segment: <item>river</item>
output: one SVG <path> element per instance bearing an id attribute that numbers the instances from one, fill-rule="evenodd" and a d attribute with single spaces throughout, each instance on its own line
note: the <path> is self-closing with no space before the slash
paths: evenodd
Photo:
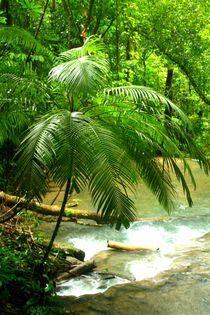
<path id="1" fill-rule="evenodd" d="M 97 263 L 97 267 L 95 272 L 66 282 L 58 287 L 58 294 L 80 296 L 86 294 L 93 294 L 106 291 L 110 286 L 135 280 L 141 280 L 151 278 L 164 270 L 168 270 L 172 265 L 177 247 L 188 243 L 210 231 L 210 179 L 200 169 L 198 165 L 195 161 L 190 162 L 197 184 L 197 189 L 192 192 L 194 204 L 192 208 L 188 207 L 186 200 L 182 192 L 181 188 L 177 183 L 177 197 L 175 210 L 170 216 L 161 208 L 155 198 L 148 190 L 144 184 L 139 183 L 135 199 L 138 215 L 144 220 L 132 223 L 129 229 L 122 229 L 118 231 L 108 226 L 99 227 L 80 225 L 70 222 L 63 222 L 61 226 L 57 240 L 72 245 L 81 249 L 86 253 L 85 259 L 93 258 Z M 151 247 L 160 248 L 156 251 L 127 252 L 111 250 L 107 248 L 107 240 L 117 241 Z M 79 199 L 79 208 L 86 209 L 93 209 L 87 192 L 86 191 L 75 197 Z M 42 229 L 47 230 L 48 236 L 54 225 L 45 223 Z M 116 277 L 104 278 L 99 275 L 105 272 L 117 275 Z M 48 196 L 48 202 L 52 199 L 55 194 L 52 188 L 52 192 Z M 62 192 L 56 203 L 61 203 Z M 151 220 L 146 220 L 149 218 L 154 218 Z"/>

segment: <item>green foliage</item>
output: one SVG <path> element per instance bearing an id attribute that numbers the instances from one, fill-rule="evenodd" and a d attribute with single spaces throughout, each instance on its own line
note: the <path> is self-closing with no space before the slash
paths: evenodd
<path id="1" fill-rule="evenodd" d="M 47 48 L 34 38 L 32 34 L 29 32 L 23 29 L 21 29 L 17 27 L 9 27 L 3 26 L 5 27 L 0 27 L 0 42 L 9 44 L 13 47 L 17 49 L 17 47 L 22 47 L 22 48 L 26 55 L 30 49 L 33 49 L 33 55 L 39 54 L 43 56 L 46 60 L 51 61 L 52 61 L 53 57 L 53 55 Z M 40 56 L 39 59 L 41 58 Z"/>
<path id="2" fill-rule="evenodd" d="M 3 11 L 0 10 L 0 24 L 6 24 L 6 19 L 3 15 L 2 17 L 3 14 Z"/>
<path id="3" fill-rule="evenodd" d="M 50 79 L 56 79 L 60 82 L 66 85 L 67 89 L 70 94 L 78 97 L 82 93 L 85 97 L 89 94 L 94 95 L 98 89 L 102 88 L 107 81 L 109 70 L 109 66 L 107 61 L 103 54 L 104 47 L 100 41 L 96 39 L 87 39 L 84 45 L 78 48 L 75 48 L 61 54 L 58 60 L 64 62 L 55 67 L 50 71 Z"/>
<path id="4" fill-rule="evenodd" d="M 65 0 L 49 1 L 42 21 L 41 19 L 45 2 L 38 0 L 8 0 L 8 9 L 0 2 L 0 162 L 0 189 L 13 190 L 14 179 L 11 170 L 14 163 L 12 159 L 20 143 L 17 177 L 20 191 L 40 200 L 47 191 L 46 173 L 50 175 L 59 186 L 70 183 L 69 192 L 79 191 L 88 185 L 92 200 L 97 210 L 118 228 L 123 224 L 126 228 L 135 216 L 135 209 L 132 201 L 128 196 L 128 189 L 135 192 L 135 184 L 141 177 L 168 212 L 172 209 L 175 191 L 170 175 L 172 171 L 181 184 L 190 205 L 192 201 L 188 185 L 185 180 L 185 172 L 189 174 L 194 187 L 196 182 L 184 156 L 196 158 L 204 171 L 208 172 L 209 165 L 199 146 L 205 147 L 205 153 L 209 158 L 209 108 L 205 105 L 209 103 L 209 42 L 208 3 L 203 0 L 179 1 L 175 0 L 142 1 L 73 1 Z M 15 280 L 18 289 L 30 300 L 31 295 L 39 296 L 39 283 L 34 286 L 28 282 L 30 273 L 26 272 L 26 287 L 22 289 L 24 274 L 20 272 L 21 264 L 28 265 L 33 270 L 31 251 L 25 246 L 22 251 L 1 249 L 1 260 L 7 271 L 7 277 L 0 271 L 8 290 L 8 299 L 11 294 L 11 283 Z M 171 85 L 171 100 L 166 99 L 157 92 L 166 93 L 166 77 L 168 68 L 172 68 L 174 73 Z M 41 306 L 33 308 L 33 300 L 30 309 L 31 314 L 50 314 L 51 310 Z M 177 157 L 183 161 L 185 171 L 182 173 L 176 161 Z M 53 57 L 63 51 L 55 65 L 52 69 Z M 14 264 L 14 270 L 10 270 L 4 258 Z M 93 37 L 85 39 L 96 34 L 103 39 L 104 44 Z M 35 33 L 41 20 L 41 29 Z M 46 76 L 50 68 L 50 77 Z M 29 132 L 26 136 L 26 130 L 29 126 Z M 13 308 L 8 308 L 11 315 Z M 161 159 L 157 159 L 157 155 L 161 155 Z M 146 89 L 143 85 L 152 87 Z"/>
<path id="5" fill-rule="evenodd" d="M 123 224 L 126 228 L 135 216 L 134 204 L 127 194 L 127 187 L 133 190 L 140 176 L 156 196 L 161 204 L 169 211 L 172 210 L 174 190 L 170 177 L 169 170 L 174 171 L 186 194 L 188 202 L 192 205 L 189 189 L 182 173 L 176 162 L 176 158 L 180 158 L 186 166 L 186 170 L 194 180 L 180 147 L 180 142 L 192 157 L 197 158 L 204 170 L 208 171 L 208 163 L 193 142 L 190 122 L 181 110 L 168 99 L 156 92 L 148 88 L 140 86 L 125 86 L 102 89 L 104 77 L 108 73 L 106 67 L 106 55 L 101 52 L 101 43 L 93 38 L 87 40 L 82 47 L 61 54 L 62 64 L 57 66 L 50 71 L 50 78 L 65 84 L 70 102 L 70 110 L 61 110 L 47 115 L 35 123 L 21 145 L 19 152 L 17 179 L 20 191 L 41 200 L 48 190 L 45 173 L 49 172 L 53 180 L 61 187 L 68 182 L 71 193 L 73 188 L 82 189 L 87 185 L 94 205 L 101 214 L 118 228 Z M 155 160 L 158 151 L 167 163 L 167 169 Z M 173 112 L 173 117 L 167 116 L 166 110 Z M 81 59 L 85 61 L 85 70 L 81 65 Z"/>
<path id="6" fill-rule="evenodd" d="M 0 235 L 0 300 L 0 312 L 3 314 L 54 314 L 55 309 L 50 305 L 53 301 L 51 297 L 54 293 L 54 286 L 51 279 L 46 278 L 49 283 L 45 290 L 43 291 L 41 275 L 39 271 L 39 256 L 43 251 L 37 252 L 35 246 L 30 238 L 30 236 L 25 233 L 20 233 L 12 225 L 1 228 Z"/>
<path id="7" fill-rule="evenodd" d="M 23 9 L 25 10 L 26 14 L 31 13 L 36 17 L 40 17 L 38 16 L 42 13 L 42 9 L 40 5 L 36 3 L 34 2 L 36 1 L 23 0 L 25 1 L 21 0 L 16 0 L 16 1 L 22 8 Z"/>

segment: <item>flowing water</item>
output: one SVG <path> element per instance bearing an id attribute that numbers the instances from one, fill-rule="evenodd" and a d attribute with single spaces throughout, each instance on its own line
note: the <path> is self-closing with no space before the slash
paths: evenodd
<path id="1" fill-rule="evenodd" d="M 91 273 L 63 283 L 58 287 L 58 294 L 63 295 L 72 295 L 79 296 L 85 294 L 93 294 L 104 291 L 109 287 L 119 283 L 128 282 L 132 280 L 140 280 L 153 277 L 163 270 L 170 269 L 176 255 L 176 248 L 181 245 L 184 245 L 210 231 L 210 181 L 209 177 L 203 174 L 196 163 L 192 160 L 191 165 L 197 184 L 197 190 L 192 192 L 194 206 L 189 208 L 180 188 L 177 184 L 177 189 L 178 193 L 176 207 L 173 213 L 169 217 L 161 208 L 151 193 L 147 190 L 143 184 L 139 184 L 136 199 L 136 206 L 138 210 L 138 216 L 144 218 L 140 221 L 132 223 L 128 230 L 124 229 L 117 231 L 107 226 L 100 227 L 77 225 L 73 223 L 67 222 L 62 223 L 59 235 L 58 240 L 82 249 L 86 253 L 85 260 L 93 257 L 97 264 L 96 272 Z M 132 252 L 111 250 L 107 248 L 107 240 L 117 241 L 132 244 L 136 244 L 147 247 L 159 248 L 159 250 L 152 251 L 150 250 Z M 84 193 L 79 196 L 80 200 L 79 208 L 86 209 L 92 208 L 87 193 Z M 117 275 L 104 278 L 104 272 Z M 150 220 L 147 218 L 155 218 Z"/>

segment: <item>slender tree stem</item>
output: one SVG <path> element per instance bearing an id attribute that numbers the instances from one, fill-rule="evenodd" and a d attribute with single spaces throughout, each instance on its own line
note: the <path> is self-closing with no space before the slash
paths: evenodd
<path id="1" fill-rule="evenodd" d="M 49 2 L 49 0 L 46 0 L 45 6 L 44 7 L 43 12 L 41 16 L 37 27 L 36 30 L 35 35 L 34 33 L 34 38 L 37 39 L 42 23 L 47 9 Z M 33 48 L 33 46 L 29 51 L 27 56 L 26 63 L 26 65 L 29 61 Z"/>
<path id="2" fill-rule="evenodd" d="M 116 21 L 115 29 L 116 43 L 116 67 L 117 79 L 119 79 L 119 63 L 120 59 L 119 52 L 119 43 L 120 35 L 119 30 L 120 32 L 119 27 L 119 14 L 118 16 L 119 10 L 119 4 L 118 0 L 116 0 L 116 10 L 117 14 Z"/>
<path id="3" fill-rule="evenodd" d="M 69 109 L 71 113 L 74 111 L 74 99 L 72 95 L 69 96 L 69 100 L 70 108 Z"/>
<path id="4" fill-rule="evenodd" d="M 62 187 L 61 187 L 54 198 L 51 203 L 51 205 L 53 205 L 57 199 L 61 191 Z"/>
<path id="5" fill-rule="evenodd" d="M 61 208 L 57 221 L 55 228 L 52 235 L 51 239 L 47 248 L 44 256 L 42 261 L 42 265 L 44 264 L 48 257 L 53 245 L 53 243 L 57 235 L 62 218 L 65 210 L 66 204 L 68 200 L 68 196 L 70 189 L 71 183 L 71 179 L 68 179 L 67 182 L 64 196 Z"/>
<path id="6" fill-rule="evenodd" d="M 105 30 L 101 35 L 101 38 L 103 38 L 109 30 L 116 19 L 118 15 L 117 13 L 117 15 L 113 17 L 110 23 Z"/>
<path id="7" fill-rule="evenodd" d="M 1 0 L 0 3 L 0 10 L 4 11 L 5 13 L 6 21 L 6 25 L 8 26 L 12 26 L 12 16 L 10 12 L 10 5 L 9 0 Z"/>
<path id="8" fill-rule="evenodd" d="M 167 97 L 171 100 L 173 100 L 172 89 L 172 83 L 173 75 L 174 73 L 173 68 L 168 68 L 167 70 L 167 74 L 165 86 L 165 93 L 166 97 Z"/>
<path id="9" fill-rule="evenodd" d="M 89 7 L 87 11 L 87 19 L 86 19 L 84 27 L 82 33 L 81 31 L 81 35 L 84 42 L 87 36 L 88 29 L 90 25 L 92 14 L 93 7 L 94 5 L 94 1 L 96 0 L 90 0 L 89 5 Z"/>

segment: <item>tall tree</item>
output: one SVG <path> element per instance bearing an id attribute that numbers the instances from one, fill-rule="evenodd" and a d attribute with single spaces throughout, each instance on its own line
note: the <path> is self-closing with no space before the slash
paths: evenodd
<path id="1" fill-rule="evenodd" d="M 104 218 L 109 219 L 112 224 L 119 228 L 123 225 L 129 228 L 129 223 L 135 216 L 135 205 L 128 195 L 127 189 L 133 190 L 139 178 L 142 178 L 164 207 L 169 211 L 173 208 L 173 198 L 175 190 L 171 180 L 170 169 L 174 172 L 181 183 L 190 205 L 192 204 L 190 192 L 183 173 L 176 162 L 177 156 L 181 159 L 194 184 L 194 179 L 188 164 L 179 148 L 180 142 L 185 144 L 189 154 L 196 158 L 205 171 L 208 171 L 208 163 L 200 152 L 187 132 L 190 128 L 189 121 L 180 109 L 169 100 L 148 88 L 137 86 L 108 87 L 109 69 L 103 44 L 97 39 L 86 39 L 83 46 L 60 54 L 60 63 L 50 71 L 50 79 L 57 81 L 65 86 L 70 103 L 67 108 L 48 114 L 35 123 L 20 146 L 18 164 L 17 176 L 20 192 L 26 194 L 30 198 L 36 197 L 40 201 L 49 188 L 45 175 L 46 170 L 59 187 L 66 185 L 64 197 L 57 223 L 43 261 L 46 260 L 58 231 L 67 200 L 68 195 L 75 191 L 79 191 L 87 186 L 94 205 Z M 168 118 L 166 126 L 163 113 L 166 106 L 171 107 L 174 113 L 182 123 L 182 128 L 176 121 Z M 164 163 L 156 159 L 157 152 L 161 152 Z"/>

